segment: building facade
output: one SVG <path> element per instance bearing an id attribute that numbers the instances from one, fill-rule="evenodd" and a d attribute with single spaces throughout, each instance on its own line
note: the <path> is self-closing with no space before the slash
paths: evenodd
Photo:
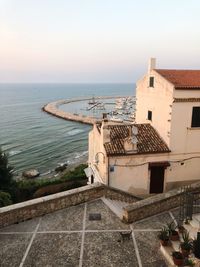
<path id="1" fill-rule="evenodd" d="M 137 82 L 136 97 L 136 124 L 119 123 L 115 123 L 105 119 L 95 125 L 89 135 L 89 152 L 90 182 L 99 181 L 113 187 L 121 189 L 128 192 L 140 195 L 152 193 L 159 193 L 187 184 L 200 180 L 200 70 L 174 70 L 156 69 L 156 64 L 155 59 L 151 59 L 149 65 L 147 74 L 142 79 Z"/>

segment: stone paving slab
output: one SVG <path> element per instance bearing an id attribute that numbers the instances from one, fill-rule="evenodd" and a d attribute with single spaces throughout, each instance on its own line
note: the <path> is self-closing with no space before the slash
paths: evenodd
<path id="1" fill-rule="evenodd" d="M 19 266 L 23 258 L 25 259 L 23 267 L 55 267 L 59 266 L 74 267 L 82 266 L 93 267 L 138 267 L 138 250 L 142 263 L 142 267 L 167 267 L 159 251 L 159 243 L 156 229 L 160 229 L 165 224 L 172 221 L 172 218 L 168 212 L 160 214 L 132 224 L 136 243 L 133 239 L 122 241 L 120 231 L 130 230 L 130 225 L 122 223 L 118 217 L 103 203 L 101 199 L 99 199 L 88 203 L 70 207 L 38 218 L 3 228 L 0 231 L 0 267 L 12 267 Z M 101 221 L 89 221 L 89 213 L 101 213 Z M 86 209 L 86 216 L 83 215 Z"/>
<path id="2" fill-rule="evenodd" d="M 101 201 L 103 200 L 96 200 L 98 201 L 94 201 L 87 204 L 86 223 L 86 230 L 103 230 L 116 229 L 114 230 L 121 229 L 130 229 L 129 225 L 122 223 L 118 217 Z M 101 213 L 101 220 L 99 221 L 89 221 L 89 214 L 91 213 Z"/>
<path id="3" fill-rule="evenodd" d="M 121 266 L 132 267 L 137 267 L 138 265 L 134 247 L 132 238 L 123 242 L 121 241 L 119 233 L 115 232 L 116 233 L 86 233 L 85 238 L 85 243 L 83 261 L 83 266 L 104 266 L 123 267 Z"/>
<path id="4" fill-rule="evenodd" d="M 145 267 L 166 267 L 168 266 L 162 256 L 160 252 L 160 244 L 157 237 L 158 233 L 159 232 L 135 232 L 135 236 L 140 255 L 141 260 L 142 262 L 142 266 Z"/>
<path id="5" fill-rule="evenodd" d="M 25 261 L 24 267 L 43 267 L 50 266 L 54 267 L 59 266 L 74 267 L 79 265 L 79 261 L 81 241 L 81 234 L 77 233 L 72 233 L 68 234 L 68 233 L 57 234 L 51 233 L 53 234 L 37 234 L 34 240 L 29 253 Z"/>
<path id="6" fill-rule="evenodd" d="M 45 215 L 42 219 L 38 231 L 58 231 L 77 230 L 82 230 L 83 221 L 83 217 L 84 205 L 77 205 L 79 206 L 74 206 L 64 209 L 55 212 L 50 214 Z"/>
<path id="7" fill-rule="evenodd" d="M 159 229 L 161 228 L 168 223 L 172 222 L 172 218 L 169 213 L 170 212 L 166 212 L 164 213 L 150 217 L 147 218 L 143 220 L 133 223 L 134 229 Z"/>
<path id="8" fill-rule="evenodd" d="M 0 233 L 3 232 L 33 232 L 35 229 L 39 221 L 39 218 L 33 218 L 35 219 L 27 220 L 27 221 L 16 224 L 11 225 L 0 229 Z"/>
<path id="9" fill-rule="evenodd" d="M 0 266 L 3 267 L 17 267 L 19 266 L 22 259 L 25 251 L 28 245 L 31 238 L 31 234 L 1 234 L 0 237 Z"/>

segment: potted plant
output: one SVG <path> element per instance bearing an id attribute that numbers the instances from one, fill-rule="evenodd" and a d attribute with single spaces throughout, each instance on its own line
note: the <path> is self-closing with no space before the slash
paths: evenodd
<path id="1" fill-rule="evenodd" d="M 171 223 L 167 224 L 169 233 L 169 236 L 172 241 L 176 241 L 179 240 L 179 236 L 178 231 L 174 230 L 177 228 L 174 222 L 172 221 Z"/>
<path id="2" fill-rule="evenodd" d="M 162 246 L 167 246 L 169 243 L 169 233 L 167 227 L 163 227 L 160 232 L 159 231 L 158 237 L 160 240 Z"/>
<path id="3" fill-rule="evenodd" d="M 200 232 L 198 232 L 197 235 L 197 239 L 193 240 L 193 252 L 196 258 L 200 259 Z"/>
<path id="4" fill-rule="evenodd" d="M 186 231 L 183 233 L 182 234 L 183 243 L 182 241 L 180 245 L 182 253 L 184 257 L 188 257 L 192 248 L 193 248 L 193 242 L 189 237 L 189 233 L 190 232 Z"/>
<path id="5" fill-rule="evenodd" d="M 185 266 L 193 266 L 191 267 L 195 266 L 195 263 L 193 259 L 186 259 L 185 264 Z"/>
<path id="6" fill-rule="evenodd" d="M 181 252 L 177 251 L 173 251 L 175 252 L 172 252 L 172 255 L 174 263 L 176 266 L 182 266 L 184 262 L 184 258 Z"/>

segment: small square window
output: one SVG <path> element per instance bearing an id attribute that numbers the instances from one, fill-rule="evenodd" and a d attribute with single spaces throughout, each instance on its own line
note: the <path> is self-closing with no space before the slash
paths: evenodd
<path id="1" fill-rule="evenodd" d="M 191 127 L 200 127 L 200 107 L 193 107 L 192 116 L 192 120 Z"/>
<path id="2" fill-rule="evenodd" d="M 114 166 L 110 166 L 110 172 L 114 172 Z"/>
<path id="3" fill-rule="evenodd" d="M 150 77 L 149 80 L 149 87 L 154 87 L 154 77 Z"/>
<path id="4" fill-rule="evenodd" d="M 152 121 L 152 111 L 148 111 L 148 114 L 147 119 Z"/>

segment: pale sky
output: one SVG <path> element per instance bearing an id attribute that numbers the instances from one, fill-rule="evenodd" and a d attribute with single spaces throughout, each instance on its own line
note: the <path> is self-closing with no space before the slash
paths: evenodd
<path id="1" fill-rule="evenodd" d="M 195 0 L 0 0 L 0 82 L 134 82 L 146 72 L 148 59 L 156 56 L 158 68 L 181 68 L 200 69 L 200 0 Z"/>

